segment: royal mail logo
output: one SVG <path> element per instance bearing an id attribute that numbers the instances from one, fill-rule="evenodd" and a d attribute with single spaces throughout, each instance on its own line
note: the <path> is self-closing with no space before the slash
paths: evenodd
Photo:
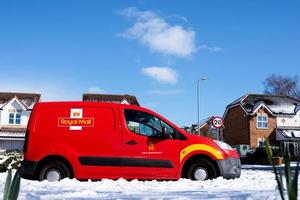
<path id="1" fill-rule="evenodd" d="M 93 127 L 94 125 L 94 118 L 88 117 L 83 117 L 83 109 L 73 108 L 75 109 L 71 109 L 70 113 L 70 117 L 59 117 L 58 120 L 58 126 L 61 127 L 69 127 L 70 130 L 82 130 L 82 127 Z"/>
<path id="2" fill-rule="evenodd" d="M 72 118 L 60 117 L 59 120 L 58 126 L 61 127 L 79 126 L 84 127 L 93 127 L 94 125 L 94 119 L 92 118 L 86 118 L 76 119 Z"/>

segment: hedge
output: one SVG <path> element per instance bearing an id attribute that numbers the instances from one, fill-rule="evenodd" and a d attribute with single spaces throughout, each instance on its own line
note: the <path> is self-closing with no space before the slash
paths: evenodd
<path id="1" fill-rule="evenodd" d="M 19 167 L 21 160 L 22 162 L 23 156 L 21 152 L 8 152 L 1 155 L 0 156 L 0 172 L 5 172 L 9 169 L 17 169 Z"/>

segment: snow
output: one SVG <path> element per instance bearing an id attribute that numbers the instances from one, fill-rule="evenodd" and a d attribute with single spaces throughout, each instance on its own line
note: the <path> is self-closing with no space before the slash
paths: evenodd
<path id="1" fill-rule="evenodd" d="M 295 109 L 295 105 L 286 103 L 282 102 L 284 103 L 281 103 L 269 105 L 267 106 L 275 113 L 279 113 L 290 114 L 294 114 Z"/>
<path id="2" fill-rule="evenodd" d="M 200 181 L 192 181 L 185 179 L 181 179 L 177 181 L 137 181 L 139 180 L 128 181 L 121 179 L 115 181 L 106 179 L 101 181 L 93 182 L 92 181 L 82 182 L 75 180 L 66 179 L 59 182 L 51 182 L 45 181 L 41 182 L 22 179 L 19 199 L 37 200 L 41 199 L 43 200 L 64 199 L 68 200 L 87 199 L 148 199 L 179 199 L 183 200 L 190 199 L 236 199 L 240 200 L 247 199 L 280 199 L 274 175 L 271 171 L 255 170 L 242 170 L 242 174 L 240 178 L 236 179 L 227 180 L 220 177 L 214 180 Z M 0 173 L 0 197 L 3 196 L 3 191 L 6 173 Z"/>
<path id="3" fill-rule="evenodd" d="M 4 163 L 9 157 L 5 155 L 0 155 L 0 165 Z"/>
<path id="4" fill-rule="evenodd" d="M 293 135 L 296 137 L 300 137 L 300 131 L 294 130 L 281 130 L 289 137 L 293 137 Z"/>
<path id="5" fill-rule="evenodd" d="M 300 137 L 300 130 L 286 130 L 278 129 L 277 132 L 281 133 L 286 137 L 293 137 L 294 134 L 294 137 L 298 137 L 296 138 Z"/>

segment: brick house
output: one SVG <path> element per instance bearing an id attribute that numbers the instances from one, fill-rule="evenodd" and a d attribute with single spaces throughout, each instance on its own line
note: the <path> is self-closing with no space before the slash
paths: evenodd
<path id="1" fill-rule="evenodd" d="M 243 144 L 250 145 L 251 148 L 255 148 L 264 144 L 264 137 L 268 137 L 272 144 L 283 147 L 288 147 L 291 154 L 296 156 L 298 153 L 298 145 L 295 139 L 300 138 L 300 101 L 291 97 L 285 96 L 279 96 L 259 94 L 248 94 L 241 97 L 227 106 L 223 117 L 225 126 L 223 134 L 224 140 L 231 145 L 238 145 Z"/>
<path id="2" fill-rule="evenodd" d="M 126 104 L 136 105 L 138 106 L 140 105 L 136 97 L 134 96 L 129 95 L 125 94 L 126 95 L 121 95 L 103 94 L 97 94 L 85 93 L 87 94 L 83 94 L 83 101 L 90 101 L 107 102 L 119 103 Z"/>
<path id="3" fill-rule="evenodd" d="M 30 114 L 34 104 L 40 100 L 40 94 L 24 93 L 16 93 L 0 92 L 0 152 L 3 152 L 7 150 L 22 150 L 27 125 Z"/>
<path id="4" fill-rule="evenodd" d="M 215 116 L 211 116 L 204 119 L 203 119 L 199 122 L 200 128 L 200 132 L 202 136 L 210 137 L 210 138 L 222 140 L 223 138 L 223 127 L 219 128 L 220 129 L 215 128 L 212 124 L 212 120 L 214 117 Z M 193 124 L 192 126 L 186 126 L 181 129 L 185 130 L 187 132 L 194 134 L 199 135 L 199 129 L 197 124 Z M 218 133 L 219 137 L 217 135 Z"/>

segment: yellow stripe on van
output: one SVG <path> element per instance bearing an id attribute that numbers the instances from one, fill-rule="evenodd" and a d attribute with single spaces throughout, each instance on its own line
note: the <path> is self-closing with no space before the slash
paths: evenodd
<path id="1" fill-rule="evenodd" d="M 190 153 L 194 151 L 205 151 L 211 154 L 216 158 L 219 160 L 224 159 L 224 158 L 221 153 L 217 150 L 208 145 L 202 144 L 192 144 L 194 145 L 190 145 L 183 149 L 180 153 L 180 162 Z"/>

